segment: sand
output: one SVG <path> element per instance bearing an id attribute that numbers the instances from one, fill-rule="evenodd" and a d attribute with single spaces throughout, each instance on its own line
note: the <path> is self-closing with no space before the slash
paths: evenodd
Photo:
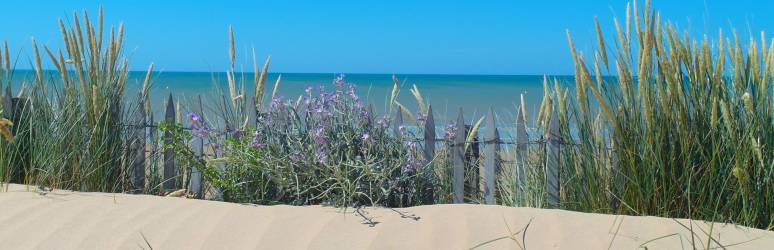
<path id="1" fill-rule="evenodd" d="M 7 192 L 0 192 L 0 249 L 276 249 L 467 249 L 483 243 L 513 234 L 513 239 L 506 238 L 483 245 L 482 249 L 570 249 L 635 249 L 644 244 L 650 249 L 692 249 L 691 241 L 699 248 L 718 247 L 718 243 L 725 245 L 730 249 L 770 249 L 774 247 L 774 232 L 724 224 L 712 224 L 713 240 L 708 240 L 711 224 L 705 222 L 653 217 L 620 216 L 584 213 L 547 209 L 522 208 L 482 205 L 432 205 L 391 210 L 386 208 L 342 209 L 318 206 L 258 206 L 160 196 L 55 191 L 44 194 L 27 190 L 27 186 L 11 185 Z M 357 212 L 362 213 L 376 224 L 371 225 Z M 693 227 L 694 235 L 685 227 Z"/>

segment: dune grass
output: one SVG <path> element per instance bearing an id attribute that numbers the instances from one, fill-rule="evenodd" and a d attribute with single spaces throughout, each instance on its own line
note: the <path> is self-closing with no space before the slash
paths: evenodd
<path id="1" fill-rule="evenodd" d="M 4 113 L 8 118 L 12 115 L 17 122 L 14 127 L 14 144 L 4 144 L 0 153 L 0 172 L 6 173 L 3 182 L 32 183 L 50 187 L 86 191 L 99 191 L 112 192 L 126 190 L 126 161 L 123 148 L 125 139 L 124 116 L 127 112 L 124 100 L 124 88 L 128 71 L 128 61 L 123 55 L 123 25 L 110 29 L 109 34 L 104 33 L 102 9 L 95 21 L 90 19 L 87 12 L 83 12 L 83 20 L 75 12 L 69 24 L 60 20 L 60 28 L 65 48 L 57 51 L 44 46 L 44 52 L 32 40 L 34 77 L 16 94 L 20 98 L 14 109 L 4 108 L 4 112 L 10 110 L 14 114 Z M 56 69 L 55 73 L 44 70 L 43 61 L 45 56 Z M 5 75 L 10 76 L 11 69 L 7 48 L 5 54 Z M 4 84 L 10 93 L 10 78 Z"/>
<path id="2" fill-rule="evenodd" d="M 662 21 L 658 12 L 651 10 L 647 0 L 643 9 L 635 3 L 626 13 L 626 23 L 623 28 L 615 21 L 618 39 L 610 46 L 598 27 L 599 48 L 590 59 L 575 49 L 568 30 L 568 37 L 576 74 L 575 96 L 568 96 L 568 91 L 557 86 L 553 90 L 547 87 L 540 122 L 547 125 L 549 112 L 557 112 L 564 141 L 578 142 L 577 146 L 563 152 L 560 169 L 562 207 L 571 210 L 700 219 L 735 223 L 762 228 L 771 228 L 774 217 L 774 183 L 772 176 L 774 153 L 768 146 L 774 143 L 770 135 L 774 134 L 771 88 L 774 52 L 764 33 L 760 33 L 760 41 L 752 37 L 745 46 L 735 32 L 730 40 L 720 30 L 717 41 L 708 37 L 698 40 L 677 30 L 671 23 Z M 614 53 L 607 54 L 608 47 L 615 48 Z M 602 78 L 604 74 L 615 75 L 611 78 Z"/>

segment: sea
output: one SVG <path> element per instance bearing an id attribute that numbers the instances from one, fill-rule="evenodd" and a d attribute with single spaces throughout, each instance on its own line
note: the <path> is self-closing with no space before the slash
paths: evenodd
<path id="1" fill-rule="evenodd" d="M 498 115 L 498 123 L 514 123 L 517 109 L 521 104 L 521 97 L 523 96 L 528 119 L 536 117 L 544 93 L 542 75 L 460 75 L 438 74 L 396 74 L 399 84 L 399 92 L 397 100 L 413 112 L 417 112 L 417 104 L 410 90 L 414 84 L 425 99 L 433 108 L 436 120 L 441 121 L 457 118 L 461 108 L 466 120 L 474 121 L 483 116 L 491 109 Z M 386 114 L 393 85 L 392 74 L 302 73 L 269 73 L 266 83 L 266 104 L 277 80 L 281 76 L 276 95 L 294 100 L 304 93 L 305 88 L 322 86 L 327 90 L 335 90 L 334 80 L 342 75 L 346 82 L 357 85 L 356 91 L 363 101 L 374 106 L 375 114 Z M 153 72 L 149 97 L 155 114 L 161 112 L 170 95 L 185 108 L 192 106 L 200 96 L 206 109 L 214 103 L 223 99 L 222 93 L 228 94 L 227 74 L 223 72 Z M 146 72 L 134 71 L 129 74 L 126 90 L 127 101 L 133 101 L 141 88 Z M 34 72 L 26 70 L 16 70 L 13 76 L 13 93 L 30 87 L 23 87 L 34 79 Z M 253 73 L 237 73 L 237 86 L 250 93 L 254 92 Z M 574 87 L 573 76 L 548 76 L 552 79 L 556 78 L 561 85 Z M 49 78 L 56 79 L 56 71 L 46 71 Z M 56 81 L 51 79 L 50 83 L 56 85 Z"/>

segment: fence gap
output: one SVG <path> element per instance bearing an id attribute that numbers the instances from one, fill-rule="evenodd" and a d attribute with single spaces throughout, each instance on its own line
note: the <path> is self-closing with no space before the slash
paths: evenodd
<path id="1" fill-rule="evenodd" d="M 561 137 L 559 129 L 559 121 L 556 110 L 554 110 L 551 115 L 550 120 L 546 148 L 546 158 L 545 173 L 546 181 L 547 203 L 550 208 L 557 208 L 559 204 L 559 194 L 560 190 L 559 175 L 559 167 L 561 154 L 560 150 L 561 142 Z"/>
<path id="2" fill-rule="evenodd" d="M 466 129 L 463 113 L 463 108 L 460 107 L 454 136 L 450 151 L 452 156 L 453 172 L 453 180 L 452 184 L 453 188 L 453 203 L 464 203 L 464 188 L 465 184 L 464 182 L 465 160 L 465 143 L 466 137 L 465 133 Z"/>
<path id="3" fill-rule="evenodd" d="M 484 136 L 485 152 L 485 164 L 482 173 L 480 173 L 481 181 L 479 182 L 480 190 L 484 195 L 485 204 L 494 204 L 495 200 L 494 198 L 496 178 L 496 172 L 499 172 L 500 166 L 499 156 L 500 144 L 500 139 L 498 131 L 496 127 L 496 119 L 492 107 L 490 107 L 486 120 L 486 124 L 487 130 Z"/>
<path id="4" fill-rule="evenodd" d="M 168 148 L 164 150 L 164 162 L 163 179 L 163 183 L 162 187 L 164 192 L 172 191 L 177 189 L 177 172 L 175 166 L 174 152 L 172 148 Z M 166 106 L 165 121 L 167 125 L 172 126 L 176 123 L 175 106 L 173 98 L 170 93 Z M 173 135 L 171 130 L 167 130 L 164 135 L 164 142 L 165 146 L 173 144 Z"/>

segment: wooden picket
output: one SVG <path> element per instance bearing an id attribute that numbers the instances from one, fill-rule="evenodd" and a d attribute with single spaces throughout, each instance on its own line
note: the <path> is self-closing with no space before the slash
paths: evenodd
<path id="1" fill-rule="evenodd" d="M 191 169 L 191 177 L 189 187 L 189 192 L 198 198 L 200 198 L 202 193 L 202 175 L 201 170 L 195 167 Z M 204 144 L 204 138 L 195 138 L 193 142 L 192 149 L 194 153 L 197 160 L 201 160 L 203 156 Z M 195 110 L 195 113 L 201 117 L 202 121 L 204 120 L 203 111 L 202 100 L 201 95 L 198 95 L 198 98 Z M 252 109 L 255 110 L 255 105 L 252 105 Z"/>
<path id="2" fill-rule="evenodd" d="M 176 170 L 175 163 L 175 158 L 173 149 L 169 148 L 164 150 L 163 182 L 162 188 L 165 192 L 175 190 L 177 189 L 177 184 L 178 174 Z M 170 94 L 167 102 L 165 116 L 165 122 L 170 125 L 174 124 L 176 123 L 175 106 L 173 98 L 171 94 Z M 173 135 L 171 131 L 167 130 L 164 135 L 164 145 L 171 145 L 173 142 Z"/>
<path id="3" fill-rule="evenodd" d="M 555 111 L 551 113 L 546 148 L 545 175 L 546 183 L 547 203 L 549 207 L 556 208 L 559 204 L 560 184 L 559 175 L 559 171 L 561 152 L 561 136 L 559 130 L 559 120 Z"/>
<path id="4" fill-rule="evenodd" d="M 463 113 L 463 108 L 460 107 L 456 125 L 456 129 L 454 137 L 451 143 L 451 154 L 453 169 L 453 179 L 452 183 L 453 193 L 453 203 L 464 203 L 464 183 L 465 161 L 465 149 L 466 137 L 465 133 L 466 129 Z"/>
<path id="5" fill-rule="evenodd" d="M 427 161 L 432 161 L 435 157 L 435 151 L 436 131 L 433 113 L 432 106 L 428 107 L 427 115 L 425 120 L 424 129 L 424 156 Z"/>
<path id="6" fill-rule="evenodd" d="M 8 86 L 5 91 L 5 95 L 3 99 L 3 109 L 5 116 L 9 117 L 12 116 L 12 96 L 10 86 Z"/>
<path id="7" fill-rule="evenodd" d="M 257 112 L 255 98 L 250 97 L 252 98 L 247 98 L 245 104 L 245 109 L 247 121 L 246 120 L 247 125 L 251 126 L 255 126 L 257 123 Z M 201 106 L 201 96 L 199 96 L 199 106 Z M 201 114 L 203 113 L 198 113 Z"/>
<path id="8" fill-rule="evenodd" d="M 400 128 L 403 126 L 402 109 L 400 106 L 398 106 L 394 115 L 394 120 L 392 124 L 393 126 L 393 132 L 396 139 L 401 140 L 402 138 L 402 133 Z"/>
<path id="9" fill-rule="evenodd" d="M 145 98 L 140 94 L 138 101 L 138 109 L 135 114 L 130 134 L 130 147 L 131 153 L 133 178 L 132 185 L 135 192 L 143 192 L 145 185 L 146 157 L 146 116 L 144 106 L 145 108 Z"/>
<path id="10" fill-rule="evenodd" d="M 515 169 L 514 173 L 517 181 L 518 189 L 523 190 L 526 186 L 527 182 L 526 178 L 525 169 L 527 165 L 528 149 L 529 138 L 526 129 L 526 121 L 524 112 L 524 107 L 519 107 L 517 113 L 516 128 L 514 137 L 516 145 L 515 146 Z"/>
<path id="11" fill-rule="evenodd" d="M 500 139 L 498 130 L 496 127 L 496 121 L 493 109 L 492 110 L 491 106 L 486 121 L 486 133 L 484 137 L 485 149 L 485 161 L 483 170 L 480 174 L 481 181 L 479 183 L 481 192 L 484 196 L 485 204 L 494 204 L 495 183 L 496 173 L 500 168 L 499 152 L 500 148 Z"/>

